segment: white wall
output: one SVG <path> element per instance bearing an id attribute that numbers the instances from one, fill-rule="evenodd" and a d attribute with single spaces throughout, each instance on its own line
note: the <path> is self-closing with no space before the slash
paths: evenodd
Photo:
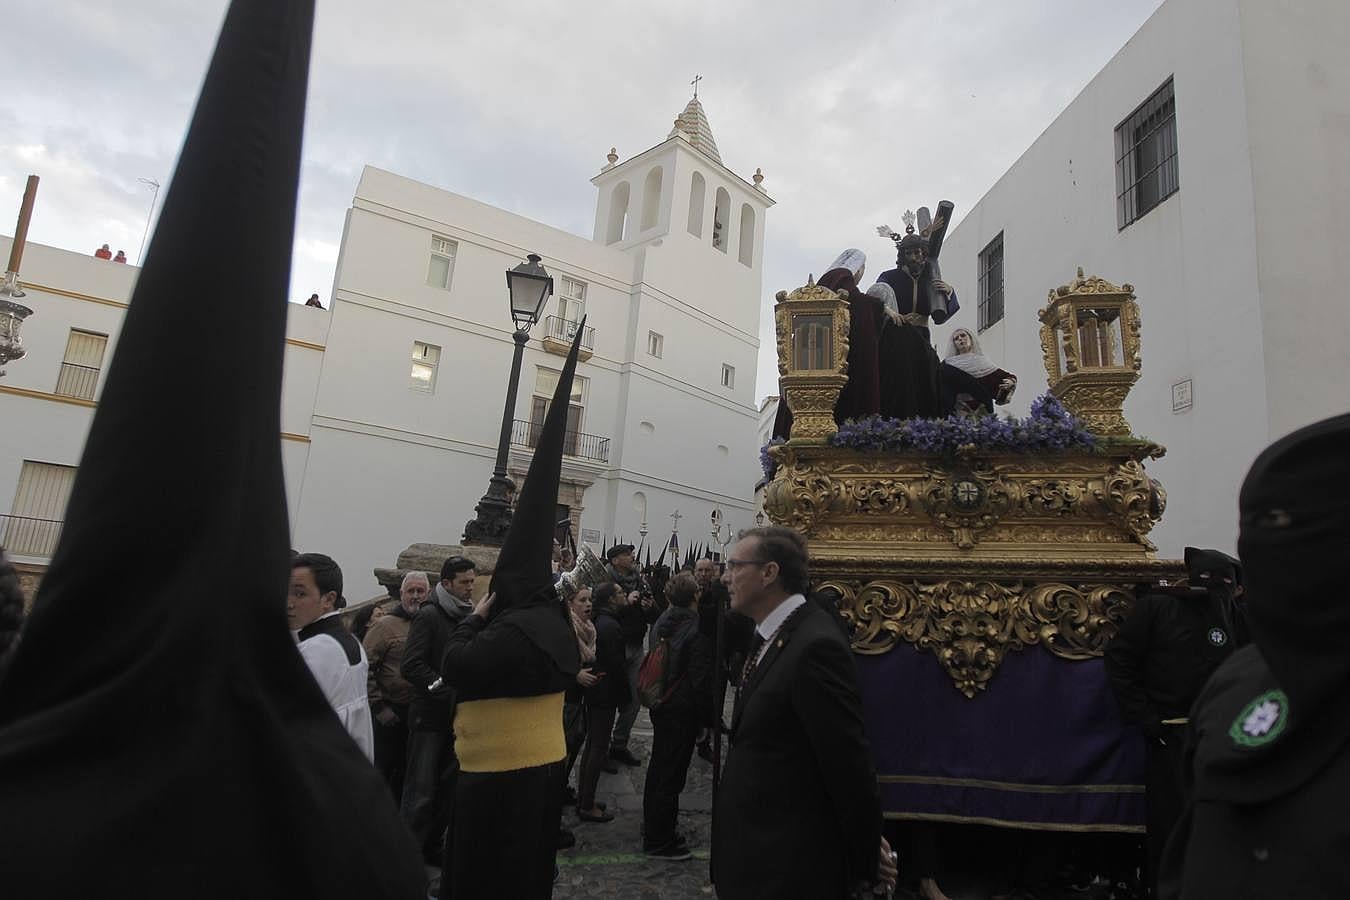
<path id="1" fill-rule="evenodd" d="M 1242 57 L 1257 235 L 1255 251 L 1259 262 L 1260 324 L 1265 336 L 1268 437 L 1272 440 L 1300 426 L 1347 410 L 1346 385 L 1350 378 L 1350 313 L 1345 300 L 1344 262 L 1350 227 L 1350 59 L 1344 50 L 1350 43 L 1350 5 L 1343 2 L 1275 4 L 1242 0 L 1238 3 L 1244 36 Z"/>
<path id="2" fill-rule="evenodd" d="M 0 516 L 11 511 L 23 460 L 77 466 L 95 409 L 53 395 L 71 328 L 109 335 L 94 399 L 99 398 L 139 268 L 30 242 L 27 246 L 21 268 L 26 295 L 23 302 L 35 311 L 23 325 L 22 336 L 28 356 L 9 365 L 0 386 Z M 293 304 L 288 306 L 287 339 L 282 397 L 282 454 L 289 510 L 294 524 L 310 448 L 307 442 L 330 313 Z M 12 239 L 0 236 L 0 254 L 7 257 Z M 199 340 L 215 336 L 191 334 L 184 339 Z M 165 409 L 166 420 L 174 413 Z"/>
<path id="3" fill-rule="evenodd" d="M 636 492 L 645 495 L 653 539 L 675 509 L 705 522 L 713 507 L 724 509 L 738 528 L 750 524 L 751 496 L 757 473 L 753 378 L 758 347 L 759 261 L 750 266 L 686 234 L 689 164 L 698 154 L 674 140 L 643 156 L 630 175 L 632 228 L 640 225 L 646 172 L 662 166 L 661 208 L 656 225 L 610 247 L 369 166 L 364 172 L 346 223 L 298 513 L 297 546 L 332 553 L 342 563 L 355 598 L 377 592 L 371 569 L 393 564 L 399 551 L 414 541 L 457 542 L 492 471 L 513 347 L 504 272 L 537 251 L 560 289 L 563 274 L 585 282 L 588 326 L 594 328 L 594 354 L 576 369 L 587 385 L 581 432 L 610 439 L 608 461 L 565 458 L 564 475 L 591 482 L 582 501 L 581 527 L 637 541 L 642 514 L 633 505 Z M 542 321 L 525 349 L 514 419 L 529 419 L 537 369 L 561 369 L 563 356 L 544 350 Z M 410 389 L 412 341 L 430 342 L 443 350 L 433 392 Z M 433 234 L 457 242 L 449 290 L 425 286 Z M 661 359 L 647 355 L 647 331 L 657 331 L 666 339 Z M 513 448 L 509 468 L 515 474 L 528 467 L 529 452 Z M 734 387 L 720 385 L 723 361 L 737 367 Z M 544 315 L 558 315 L 559 300 L 553 299 Z M 772 202 L 742 185 L 763 207 Z M 762 239 L 763 209 L 759 210 L 756 239 Z M 708 173 L 710 197 L 719 182 Z M 681 228 L 667 232 L 673 214 Z"/>
<path id="4" fill-rule="evenodd" d="M 1035 315 L 1049 290 L 1072 279 L 1076 265 L 1114 282 L 1134 284 L 1142 311 L 1143 371 L 1124 408 L 1133 431 L 1168 446 L 1167 457 L 1148 465 L 1169 491 L 1168 511 L 1153 536 L 1165 556 L 1178 556 L 1185 544 L 1235 548 L 1237 489 L 1252 459 L 1268 441 L 1267 374 L 1273 364 L 1263 340 L 1255 247 L 1255 220 L 1240 21 L 1234 0 L 1169 0 L 1158 11 L 952 231 L 942 253 L 943 271 L 962 297 L 963 310 L 949 326 L 936 331 L 935 345 L 944 348 L 951 327 L 976 325 L 978 254 L 1000 231 L 1004 231 L 1006 319 L 980 335 L 984 351 L 1022 379 L 1012 411 L 1020 415 L 1046 386 Z M 1180 191 L 1121 231 L 1116 229 L 1114 128 L 1171 76 L 1175 79 Z M 1171 384 L 1186 378 L 1194 380 L 1194 407 L 1181 415 L 1172 413 Z M 1282 51 L 1295 57 L 1303 51 L 1290 44 Z M 1267 31 L 1259 39 L 1274 40 L 1279 33 Z"/>

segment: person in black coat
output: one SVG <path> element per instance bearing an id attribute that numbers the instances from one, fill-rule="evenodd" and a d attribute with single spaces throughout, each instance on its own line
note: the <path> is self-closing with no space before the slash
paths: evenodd
<path id="1" fill-rule="evenodd" d="M 620 624 L 615 615 L 616 607 L 628 601 L 614 582 L 606 582 L 596 587 L 592 594 L 596 635 L 596 658 L 591 670 L 599 680 L 584 692 L 587 718 L 587 738 L 582 757 L 578 785 L 577 815 L 583 822 L 612 822 L 613 816 L 595 802 L 595 792 L 608 755 L 610 736 L 618 709 L 628 704 L 632 696 L 626 671 L 625 644 Z"/>
<path id="2" fill-rule="evenodd" d="M 1146 786 L 1147 822 L 1147 855 L 1146 882 L 1154 886 L 1167 838 L 1181 813 L 1183 802 L 1183 737 L 1189 711 L 1207 679 L 1245 638 L 1245 630 L 1234 600 L 1238 578 L 1236 560 L 1218 551 L 1185 548 L 1188 586 L 1140 595 L 1105 652 L 1105 666 L 1124 720 L 1140 728 L 1147 740 Z"/>
<path id="3" fill-rule="evenodd" d="M 666 689 L 669 697 L 649 711 L 654 735 L 644 788 L 644 851 L 649 857 L 683 861 L 692 857 L 683 836 L 677 830 L 679 804 L 698 733 L 711 720 L 715 648 L 706 633 L 700 629 L 700 619 L 694 603 L 699 589 L 693 575 L 680 572 L 665 587 L 669 606 L 653 626 L 653 647 L 664 639 L 667 643 Z"/>
<path id="4" fill-rule="evenodd" d="M 732 606 L 755 620 L 757 635 L 741 678 L 731 724 L 731 746 L 714 809 L 711 870 L 717 896 L 723 900 L 758 898 L 845 898 L 858 887 L 882 881 L 893 887 L 896 873 L 889 846 L 882 837 L 879 791 L 864 725 L 857 673 L 846 638 L 819 605 L 806 601 L 807 551 L 803 537 L 788 528 L 766 527 L 744 532 L 726 562 Z"/>
<path id="5" fill-rule="evenodd" d="M 1191 711 L 1187 745 L 1190 802 L 1166 850 L 1159 892 L 1163 898 L 1350 898 L 1350 821 L 1345 814 L 1345 799 L 1350 793 L 1350 606 L 1344 599 L 1343 555 L 1350 541 L 1350 415 L 1343 415 L 1303 428 L 1273 444 L 1254 463 L 1240 491 L 1239 555 L 1242 563 L 1252 644 L 1232 655 L 1209 680 Z"/>
<path id="6" fill-rule="evenodd" d="M 439 861 L 442 857 L 441 839 L 448 825 L 458 766 L 453 747 L 454 692 L 446 683 L 440 668 L 449 636 L 471 611 L 476 565 L 464 556 L 451 556 L 444 561 L 438 582 L 410 625 L 401 666 L 401 676 L 413 686 L 414 697 L 409 710 L 408 758 L 400 807 L 401 815 L 423 850 L 424 858 Z"/>

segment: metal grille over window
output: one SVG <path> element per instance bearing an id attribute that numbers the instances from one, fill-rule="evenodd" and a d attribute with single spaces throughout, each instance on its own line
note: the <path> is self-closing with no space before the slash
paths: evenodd
<path id="1" fill-rule="evenodd" d="M 978 330 L 982 331 L 1001 320 L 1004 314 L 1003 232 L 1000 232 L 978 256 Z"/>
<path id="2" fill-rule="evenodd" d="M 56 547 L 75 474 L 75 467 L 23 460 L 11 516 L 0 516 L 0 541 L 11 555 L 22 557 L 50 558 Z"/>
<path id="3" fill-rule="evenodd" d="M 412 353 L 411 376 L 410 386 L 414 389 L 430 392 L 434 389 L 437 368 L 441 351 L 439 347 L 421 342 L 414 342 Z"/>
<path id="4" fill-rule="evenodd" d="M 428 286 L 441 289 L 448 289 L 451 282 L 457 245 L 450 239 L 438 236 L 433 236 L 427 279 Z"/>
<path id="5" fill-rule="evenodd" d="M 72 329 L 69 334 L 67 346 L 54 393 L 58 395 L 87 400 L 94 398 L 107 340 L 106 335 Z"/>
<path id="6" fill-rule="evenodd" d="M 1173 83 L 1171 78 L 1115 129 L 1115 135 L 1118 229 L 1123 229 L 1141 217 L 1179 189 L 1176 122 Z"/>

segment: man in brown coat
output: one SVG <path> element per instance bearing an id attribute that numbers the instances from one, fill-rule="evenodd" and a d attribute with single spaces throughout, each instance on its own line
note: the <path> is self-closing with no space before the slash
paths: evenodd
<path id="1" fill-rule="evenodd" d="M 408 710 L 413 697 L 413 688 L 401 675 L 400 670 L 411 621 L 429 593 L 429 580 L 423 572 L 408 572 L 401 583 L 400 602 L 391 612 L 372 623 L 363 642 L 368 661 L 368 696 L 374 722 L 375 764 L 390 786 L 396 801 L 401 797 L 403 775 L 407 750 Z"/>

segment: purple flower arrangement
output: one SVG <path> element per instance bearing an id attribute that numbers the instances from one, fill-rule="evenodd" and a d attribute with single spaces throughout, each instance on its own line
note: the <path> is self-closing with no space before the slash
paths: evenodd
<path id="1" fill-rule="evenodd" d="M 971 417 L 953 415 L 943 419 L 895 419 L 877 416 L 847 421 L 830 440 L 831 445 L 875 452 L 913 452 L 941 456 L 951 456 L 962 450 L 1033 454 L 1090 451 L 1096 447 L 1096 439 L 1077 418 L 1070 414 L 1053 394 L 1045 393 L 1032 402 L 1030 415 L 1024 419 L 991 415 Z M 767 445 L 760 459 L 767 459 Z"/>
<path id="2" fill-rule="evenodd" d="M 772 480 L 776 472 L 777 466 L 777 462 L 769 455 L 769 448 L 785 443 L 784 439 L 780 437 L 775 437 L 761 448 L 760 455 L 760 461 L 764 477 L 763 482 L 766 483 Z"/>

